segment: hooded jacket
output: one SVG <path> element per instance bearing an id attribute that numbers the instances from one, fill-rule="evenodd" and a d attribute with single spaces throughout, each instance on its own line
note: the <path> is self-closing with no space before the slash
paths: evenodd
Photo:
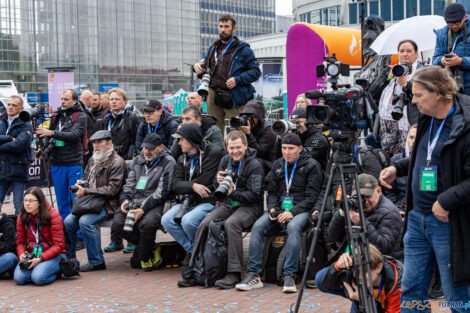
<path id="1" fill-rule="evenodd" d="M 135 113 L 125 109 L 116 115 L 111 112 L 106 115 L 102 123 L 101 129 L 110 130 L 112 137 L 112 141 L 116 152 L 125 160 L 130 160 L 134 155 L 137 130 L 139 124 L 139 120 Z"/>
<path id="2" fill-rule="evenodd" d="M 87 125 L 87 116 L 83 111 L 81 105 L 78 101 L 74 106 L 65 110 L 61 108 L 56 112 L 55 124 L 51 123 L 49 129 L 53 131 L 51 143 L 54 146 L 50 156 L 51 163 L 54 165 L 68 166 L 75 165 L 82 165 L 84 152 L 83 150 L 82 141 Z M 72 114 L 77 111 L 81 112 L 77 118 L 74 125 L 72 119 Z M 65 142 L 63 146 L 54 145 L 56 140 Z M 59 124 L 63 128 L 60 130 Z"/>
<path id="3" fill-rule="evenodd" d="M 16 254 L 16 230 L 14 222 L 10 217 L 4 215 L 0 217 L 0 255 L 2 255 L 10 252 Z"/>
<path id="4" fill-rule="evenodd" d="M 163 108 L 162 114 L 158 123 L 157 127 L 156 132 L 162 139 L 164 146 L 171 150 L 174 140 L 172 134 L 176 133 L 178 124 L 173 118 L 172 114 Z M 140 123 L 137 132 L 137 136 L 135 141 L 136 151 L 141 151 L 143 141 L 145 137 L 149 132 L 149 125 L 145 120 Z"/>
<path id="5" fill-rule="evenodd" d="M 291 212 L 294 216 L 304 212 L 310 212 L 313 206 L 317 200 L 322 186 L 323 178 L 322 170 L 320 164 L 315 160 L 311 158 L 309 154 L 302 152 L 299 156 L 289 192 L 289 196 L 293 196 L 293 207 Z M 285 164 L 285 160 L 282 157 L 274 162 L 271 171 L 268 187 L 267 206 L 268 210 L 273 208 L 278 210 L 282 208 L 282 197 L 286 195 Z M 290 179 L 294 164 L 287 164 L 287 177 Z"/>
<path id="6" fill-rule="evenodd" d="M 50 223 L 46 226 L 39 226 L 40 232 L 39 240 L 43 247 L 43 251 L 40 256 L 45 262 L 55 257 L 61 253 L 65 253 L 66 249 L 62 218 L 60 216 L 59 212 L 48 203 L 48 210 L 50 217 Z M 17 254 L 19 258 L 24 252 L 32 252 L 33 246 L 36 242 L 36 238 L 31 229 L 30 223 L 35 231 L 36 229 L 38 215 L 32 216 L 28 213 L 29 224 L 24 225 L 21 220 L 21 214 L 17 219 L 17 240 L 16 238 Z M 28 239 L 28 244 L 26 248 L 26 235 Z"/>
<path id="7" fill-rule="evenodd" d="M 94 125 L 101 125 L 103 119 L 105 118 L 108 113 L 109 115 L 109 111 L 106 109 L 101 105 L 100 104 L 100 108 L 96 111 L 91 110 L 90 113 L 93 119 L 94 123 Z M 97 131 L 99 128 L 99 126 L 94 128 L 96 128 Z M 99 120 L 100 120 L 102 121 L 98 121 Z"/>
<path id="8" fill-rule="evenodd" d="M 153 166 L 149 170 L 146 174 L 146 161 L 144 156 L 142 153 L 132 161 L 128 168 L 128 175 L 120 197 L 121 204 L 125 200 L 133 201 L 139 205 L 146 212 L 163 205 L 169 198 L 176 162 L 169 154 L 165 148 L 160 153 Z M 147 182 L 143 190 L 137 190 L 136 188 L 139 181 L 142 176 L 147 176 L 148 178 Z"/>
<path id="9" fill-rule="evenodd" d="M 470 242 L 467 238 L 470 238 L 470 212 L 468 208 L 470 200 L 470 97 L 458 93 L 454 98 L 455 111 L 453 116 L 450 134 L 441 151 L 439 164 L 441 173 L 445 173 L 442 177 L 444 191 L 439 194 L 437 199 L 443 208 L 449 211 L 449 220 L 451 231 L 450 249 L 451 259 L 450 263 L 452 274 L 453 286 L 457 287 L 470 284 Z M 397 170 L 397 177 L 408 175 L 407 204 L 404 233 L 406 232 L 408 214 L 413 208 L 412 179 L 412 173 L 416 159 L 416 148 L 421 140 L 427 140 L 424 135 L 430 126 L 431 116 L 419 115 L 417 134 L 410 158 L 404 158 L 392 164 Z"/>
<path id="10" fill-rule="evenodd" d="M 263 189 L 264 171 L 263 166 L 259 159 L 256 158 L 256 150 L 247 147 L 239 173 L 238 170 L 239 163 L 235 163 L 232 159 L 230 155 L 225 155 L 221 160 L 217 172 L 227 170 L 232 170 L 235 177 L 233 180 L 234 184 L 236 181 L 236 188 L 224 202 L 230 204 L 230 199 L 240 202 L 240 205 L 248 205 L 255 206 L 261 210 L 263 209 L 263 195 L 264 191 Z M 217 178 L 214 179 L 215 189 L 220 185 L 217 182 Z"/>
<path id="11" fill-rule="evenodd" d="M 33 128 L 31 124 L 23 121 L 18 117 L 13 121 L 8 134 L 6 132 L 8 128 L 8 117 L 5 112 L 0 119 L 0 176 L 2 180 L 19 181 L 27 182 L 29 163 L 32 157 L 31 145 Z"/>

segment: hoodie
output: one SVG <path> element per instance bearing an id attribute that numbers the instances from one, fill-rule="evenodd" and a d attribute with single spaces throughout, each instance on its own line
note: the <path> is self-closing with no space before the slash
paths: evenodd
<path id="1" fill-rule="evenodd" d="M 0 215 L 0 256 L 9 252 L 16 254 L 16 230 L 14 222 L 11 218 L 6 215 Z"/>

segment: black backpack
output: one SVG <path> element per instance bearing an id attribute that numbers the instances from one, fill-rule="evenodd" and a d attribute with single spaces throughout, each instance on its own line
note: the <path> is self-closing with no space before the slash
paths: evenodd
<path id="1" fill-rule="evenodd" d="M 370 146 L 362 146 L 357 148 L 357 152 L 355 156 L 355 162 L 359 168 L 360 172 L 372 175 L 378 180 L 380 175 L 381 170 L 388 166 L 390 162 L 390 157 L 387 152 L 381 149 L 375 149 Z"/>
<path id="2" fill-rule="evenodd" d="M 282 284 L 283 276 L 283 269 L 286 257 L 286 248 L 287 234 L 281 234 L 277 235 L 265 236 L 265 242 L 263 252 L 263 281 L 270 283 L 274 283 L 280 285 Z"/>

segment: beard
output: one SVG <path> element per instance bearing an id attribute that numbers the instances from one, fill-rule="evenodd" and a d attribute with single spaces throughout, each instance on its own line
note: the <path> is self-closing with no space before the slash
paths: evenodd
<path id="1" fill-rule="evenodd" d="M 219 38 L 224 41 L 227 41 L 231 39 L 233 35 L 233 33 L 231 32 L 229 33 L 219 34 Z"/>
<path id="2" fill-rule="evenodd" d="M 96 150 L 93 152 L 93 156 L 92 156 L 94 161 L 97 162 L 98 162 L 102 161 L 106 154 L 106 151 L 100 152 L 102 151 Z"/>

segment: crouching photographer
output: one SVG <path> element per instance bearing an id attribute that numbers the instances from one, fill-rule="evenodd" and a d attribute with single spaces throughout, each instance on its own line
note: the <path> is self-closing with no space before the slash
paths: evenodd
<path id="1" fill-rule="evenodd" d="M 192 252 L 196 233 L 199 225 L 206 215 L 214 208 L 213 187 L 212 188 L 213 179 L 216 174 L 219 162 L 224 153 L 223 149 L 217 146 L 203 142 L 203 135 L 201 127 L 196 124 L 191 123 L 187 124 L 183 124 L 173 137 L 177 140 L 183 154 L 178 159 L 173 180 L 172 187 L 173 192 L 180 197 L 181 204 L 175 205 L 162 216 L 162 224 L 164 227 L 188 253 L 188 257 L 185 263 L 189 263 L 189 257 Z"/>
<path id="2" fill-rule="evenodd" d="M 323 176 L 320 164 L 306 153 L 302 151 L 302 145 L 299 136 L 288 132 L 282 139 L 282 149 L 283 157 L 274 162 L 268 185 L 268 191 L 267 206 L 269 210 L 255 222 L 251 232 L 249 248 L 248 269 L 248 276 L 235 287 L 240 290 L 250 290 L 263 287 L 260 277 L 262 265 L 264 238 L 267 234 L 275 234 L 282 228 L 287 229 L 287 239 L 286 258 L 283 270 L 284 281 L 283 292 L 296 292 L 295 278 L 297 273 L 301 247 L 302 233 L 308 228 L 310 220 L 310 210 L 317 199 L 322 185 Z"/>
<path id="3" fill-rule="evenodd" d="M 400 312 L 401 281 L 403 270 L 403 264 L 392 257 L 384 255 L 373 244 L 369 245 L 371 261 L 370 267 L 372 286 L 378 313 L 386 313 L 384 312 L 396 313 Z M 317 273 L 315 280 L 319 290 L 323 292 L 338 295 L 349 299 L 353 301 L 350 312 L 357 312 L 357 305 L 359 301 L 358 286 L 355 275 L 353 260 L 349 253 L 343 253 L 335 263 L 330 266 L 323 269 Z M 366 273 L 367 284 L 369 284 L 368 276 Z"/>

